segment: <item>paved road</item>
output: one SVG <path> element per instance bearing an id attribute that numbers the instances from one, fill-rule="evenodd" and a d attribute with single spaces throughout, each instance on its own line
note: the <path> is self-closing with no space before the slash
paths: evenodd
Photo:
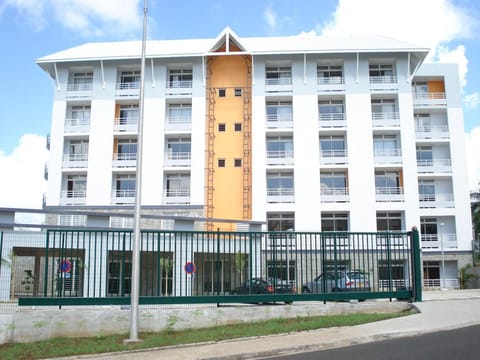
<path id="1" fill-rule="evenodd" d="M 451 360 L 453 359 L 472 360 L 480 358 L 479 340 L 480 338 L 480 325 L 453 330 L 432 333 L 419 336 L 388 340 L 340 348 L 282 356 L 270 357 L 267 359 L 284 360 L 315 360 L 319 359 L 338 360 L 342 360 L 346 359 L 353 360 L 404 360 L 408 359 L 437 360 Z"/>

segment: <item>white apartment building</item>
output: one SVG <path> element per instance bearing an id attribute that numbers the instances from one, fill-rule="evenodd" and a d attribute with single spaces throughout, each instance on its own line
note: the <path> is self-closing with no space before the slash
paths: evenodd
<path id="1" fill-rule="evenodd" d="M 415 225 L 421 232 L 425 285 L 436 287 L 443 278 L 442 286 L 458 286 L 458 270 L 471 261 L 472 232 L 464 144 L 464 126 L 457 65 L 423 64 L 429 49 L 382 37 L 327 38 L 307 36 L 242 38 L 227 28 L 214 39 L 148 41 L 146 51 L 143 145 L 142 206 L 199 206 L 207 218 L 265 222 L 269 230 L 370 232 L 408 230 Z M 46 207 L 71 206 L 76 208 L 103 207 L 110 209 L 134 203 L 140 88 L 140 42 L 87 43 L 36 60 L 54 81 L 55 90 L 53 104 Z M 210 223 L 205 224 L 208 229 L 236 230 L 235 223 Z M 82 216 L 74 218 L 82 225 Z"/>

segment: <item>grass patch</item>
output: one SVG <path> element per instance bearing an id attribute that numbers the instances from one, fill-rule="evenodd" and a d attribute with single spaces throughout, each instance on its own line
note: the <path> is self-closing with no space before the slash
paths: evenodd
<path id="1" fill-rule="evenodd" d="M 1 360 L 27 360 L 66 356 L 153 348 L 174 345 L 188 344 L 211 341 L 218 341 L 230 339 L 312 330 L 331 327 L 350 326 L 362 324 L 409 315 L 410 311 L 403 312 L 383 314 L 383 313 L 303 317 L 284 319 L 275 319 L 264 321 L 205 328 L 200 331 L 184 330 L 178 331 L 168 330 L 160 332 L 139 333 L 139 337 L 144 341 L 139 343 L 124 344 L 124 340 L 128 338 L 128 334 L 99 336 L 86 338 L 60 338 L 30 343 L 17 343 L 0 345 Z"/>

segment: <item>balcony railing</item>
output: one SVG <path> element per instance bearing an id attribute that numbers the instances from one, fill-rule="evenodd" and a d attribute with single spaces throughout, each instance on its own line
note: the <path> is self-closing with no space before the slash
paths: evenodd
<path id="1" fill-rule="evenodd" d="M 136 192 L 135 190 L 114 190 L 112 194 L 112 198 L 111 200 L 113 204 L 130 204 L 135 202 L 135 198 Z"/>
<path id="2" fill-rule="evenodd" d="M 447 105 L 446 97 L 444 92 L 413 92 L 413 101 L 414 107 L 446 107 Z"/>
<path id="3" fill-rule="evenodd" d="M 191 116 L 167 116 L 166 130 L 171 131 L 191 130 L 192 122 Z"/>
<path id="4" fill-rule="evenodd" d="M 166 83 L 166 87 L 165 91 L 166 95 L 178 95 L 176 96 L 185 95 L 191 95 L 192 93 L 192 80 L 177 80 L 173 81 L 169 81 Z"/>
<path id="5" fill-rule="evenodd" d="M 167 166 L 171 166 L 175 167 L 180 166 L 190 166 L 191 164 L 191 152 L 167 152 L 165 158 L 165 165 Z"/>
<path id="6" fill-rule="evenodd" d="M 294 201 L 294 189 L 292 188 L 268 188 L 267 191 L 267 202 L 272 203 L 293 203 Z"/>
<path id="7" fill-rule="evenodd" d="M 66 118 L 65 121 L 64 128 L 64 132 L 68 133 L 73 132 L 88 132 L 90 127 L 90 119 L 87 118 L 85 119 Z"/>
<path id="8" fill-rule="evenodd" d="M 458 247 L 456 235 L 457 234 L 447 233 L 443 234 L 421 234 L 421 245 L 422 249 L 441 249 L 443 241 L 443 248 L 447 250 L 450 249 L 455 249 Z"/>
<path id="9" fill-rule="evenodd" d="M 166 189 L 164 193 L 164 202 L 167 204 L 186 204 L 190 203 L 190 189 Z"/>
<path id="10" fill-rule="evenodd" d="M 320 197 L 321 202 L 348 202 L 349 200 L 349 192 L 348 188 L 321 188 L 321 199 Z"/>
<path id="11" fill-rule="evenodd" d="M 391 76 L 370 76 L 370 89 L 374 91 L 389 90 L 396 90 L 398 87 L 397 80 L 397 76 L 393 76 L 389 75 Z"/>
<path id="12" fill-rule="evenodd" d="M 134 167 L 136 166 L 137 154 L 135 153 L 114 153 L 113 156 L 112 166 L 116 168 L 130 167 Z"/>
<path id="13" fill-rule="evenodd" d="M 377 113 L 372 113 L 372 121 L 373 127 L 399 127 L 400 125 L 400 120 L 399 113 L 397 112 L 379 112 Z"/>
<path id="14" fill-rule="evenodd" d="M 116 95 L 120 97 L 134 97 L 139 96 L 139 94 L 140 82 L 134 81 L 136 82 L 121 82 L 116 84 Z"/>
<path id="15" fill-rule="evenodd" d="M 318 89 L 321 93 L 321 91 L 330 92 L 343 91 L 345 90 L 344 79 L 344 78 L 339 76 L 337 77 L 318 77 L 317 80 Z"/>
<path id="16" fill-rule="evenodd" d="M 267 157 L 266 161 L 267 165 L 293 165 L 294 161 L 293 152 L 291 151 L 268 151 L 267 153 Z"/>
<path id="17" fill-rule="evenodd" d="M 292 128 L 293 126 L 293 116 L 290 112 L 290 114 L 267 114 L 266 116 L 267 124 L 267 128 Z"/>
<path id="18" fill-rule="evenodd" d="M 86 153 L 84 154 L 64 154 L 62 160 L 62 167 L 65 168 L 82 168 L 87 166 L 88 164 L 88 154 Z"/>
<path id="19" fill-rule="evenodd" d="M 416 138 L 419 139 L 435 139 L 440 138 L 442 139 L 449 138 L 449 130 L 448 125 L 433 125 L 429 126 L 416 126 L 415 133 L 416 131 Z"/>
<path id="20" fill-rule="evenodd" d="M 453 194 L 441 194 L 435 193 L 437 194 L 419 194 L 420 208 L 454 208 L 454 198 Z"/>
<path id="21" fill-rule="evenodd" d="M 265 90 L 266 92 L 275 93 L 286 92 L 291 93 L 292 89 L 292 78 L 268 78 L 266 79 L 265 80 Z"/>
<path id="22" fill-rule="evenodd" d="M 319 116 L 319 127 L 324 128 L 333 128 L 344 127 L 346 126 L 346 122 L 345 113 L 320 113 Z"/>
<path id="23" fill-rule="evenodd" d="M 138 129 L 138 117 L 130 117 L 126 118 L 115 118 L 114 121 L 114 131 L 119 132 L 136 132 Z"/>
<path id="24" fill-rule="evenodd" d="M 71 83 L 67 85 L 67 98 L 87 98 L 91 97 L 92 87 L 92 83 L 82 83 L 74 84 L 76 83 Z"/>
<path id="25" fill-rule="evenodd" d="M 451 159 L 433 159 L 431 160 L 417 160 L 417 169 L 418 173 L 452 173 Z"/>
<path id="26" fill-rule="evenodd" d="M 322 165 L 343 164 L 347 164 L 348 162 L 348 157 L 347 150 L 321 150 L 320 153 L 320 164 Z"/>
<path id="27" fill-rule="evenodd" d="M 402 201 L 404 201 L 404 188 L 402 187 L 376 187 L 376 201 L 379 202 Z"/>
<path id="28" fill-rule="evenodd" d="M 66 191 L 61 191 L 60 196 L 60 201 L 61 205 L 81 205 L 85 204 L 86 198 L 86 190 L 64 190 Z"/>
<path id="29" fill-rule="evenodd" d="M 402 158 L 401 149 L 376 149 L 374 152 L 374 159 L 376 164 L 395 164 L 402 163 Z"/>
<path id="30" fill-rule="evenodd" d="M 438 289 L 442 288 L 453 289 L 457 289 L 461 286 L 460 285 L 459 279 L 454 278 L 456 279 L 424 279 L 423 282 L 423 286 L 426 288 L 431 288 Z"/>

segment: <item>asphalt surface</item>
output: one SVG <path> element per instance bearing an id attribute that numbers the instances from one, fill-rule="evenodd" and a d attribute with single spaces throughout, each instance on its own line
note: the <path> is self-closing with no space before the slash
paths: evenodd
<path id="1" fill-rule="evenodd" d="M 380 340 L 393 339 L 461 328 L 480 324 L 480 289 L 476 290 L 452 290 L 423 292 L 423 302 L 413 303 L 419 312 L 413 315 L 367 324 L 349 327 L 330 328 L 304 332 L 204 343 L 138 351 L 69 357 L 68 359 L 126 360 L 135 359 L 142 360 L 167 359 L 171 360 L 244 359 L 251 359 L 336 348 L 358 344 L 365 344 Z"/>

